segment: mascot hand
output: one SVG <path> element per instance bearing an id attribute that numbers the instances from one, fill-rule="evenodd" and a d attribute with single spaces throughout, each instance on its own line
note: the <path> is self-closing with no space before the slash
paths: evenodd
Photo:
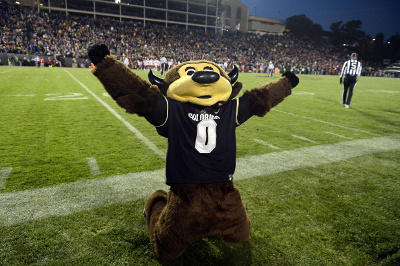
<path id="1" fill-rule="evenodd" d="M 89 49 L 88 55 L 90 59 L 95 66 L 100 63 L 104 61 L 104 60 L 107 55 L 110 55 L 110 53 L 106 45 L 104 44 L 98 45 L 100 44 L 96 44 Z"/>
<path id="2" fill-rule="evenodd" d="M 299 82 L 299 78 L 293 73 L 289 71 L 287 71 L 282 74 L 282 77 L 284 77 L 284 76 L 288 78 L 292 86 L 292 88 L 296 87 L 297 86 Z"/>
<path id="3" fill-rule="evenodd" d="M 116 101 L 118 105 L 125 109 L 129 113 L 134 113 L 142 116 L 146 116 L 152 114 L 158 102 L 160 91 L 158 87 L 151 84 L 132 71 L 121 62 L 117 60 L 114 56 L 108 56 L 110 53 L 106 45 L 103 44 L 99 45 L 95 45 L 89 49 L 89 57 L 96 66 L 91 72 L 97 77 L 111 97 Z"/>

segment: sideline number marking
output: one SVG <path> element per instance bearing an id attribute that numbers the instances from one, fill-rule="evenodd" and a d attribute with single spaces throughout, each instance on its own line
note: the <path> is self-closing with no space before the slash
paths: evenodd
<path id="1" fill-rule="evenodd" d="M 101 172 L 97 163 L 96 159 L 92 157 L 88 157 L 90 158 L 87 158 L 87 161 L 92 175 L 100 175 L 101 173 Z"/>
<path id="2" fill-rule="evenodd" d="M 0 190 L 5 188 L 5 184 L 6 180 L 10 174 L 12 170 L 12 167 L 5 167 L 1 169 L 0 174 Z"/>

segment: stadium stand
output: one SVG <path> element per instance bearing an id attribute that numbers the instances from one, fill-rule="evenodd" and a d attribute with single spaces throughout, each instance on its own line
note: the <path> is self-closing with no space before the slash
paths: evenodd
<path id="1" fill-rule="evenodd" d="M 397 62 L 392 64 L 388 66 L 384 69 L 383 75 L 389 76 L 392 77 L 400 77 L 400 61 Z"/>
<path id="2" fill-rule="evenodd" d="M 133 21 L 120 21 L 112 17 L 103 16 L 96 19 L 84 14 L 77 14 L 66 16 L 65 12 L 38 12 L 34 9 L 0 2 L 1 13 L 0 20 L 0 51 L 2 63 L 11 56 L 13 61 L 17 56 L 20 65 L 28 59 L 31 66 L 37 57 L 43 57 L 47 65 L 51 65 L 47 59 L 59 61 L 62 66 L 74 66 L 74 59 L 78 67 L 89 67 L 90 63 L 87 57 L 87 49 L 95 43 L 106 43 L 110 48 L 111 52 L 121 60 L 128 57 L 130 68 L 143 68 L 144 63 L 156 62 L 163 56 L 175 64 L 183 61 L 204 59 L 212 61 L 222 65 L 228 61 L 228 70 L 236 63 L 242 71 L 264 72 L 269 61 L 273 61 L 278 70 L 290 70 L 304 74 L 339 74 L 342 62 L 348 56 L 324 40 L 298 39 L 283 35 L 260 35 L 235 31 L 226 31 L 222 34 L 215 34 L 207 33 L 202 30 L 191 29 L 187 30 L 179 27 L 166 27 Z"/>

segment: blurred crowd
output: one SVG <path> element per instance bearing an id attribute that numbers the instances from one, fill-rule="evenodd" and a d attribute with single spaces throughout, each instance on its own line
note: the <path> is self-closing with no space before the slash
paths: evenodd
<path id="1" fill-rule="evenodd" d="M 230 68 L 235 64 L 245 71 L 264 71 L 271 60 L 276 68 L 292 70 L 302 73 L 337 74 L 347 56 L 326 41 L 309 39 L 298 39 L 288 36 L 264 35 L 236 32 L 225 32 L 221 34 L 206 34 L 203 30 L 185 29 L 174 27 L 167 28 L 149 24 L 144 25 L 139 22 L 120 22 L 114 19 L 101 17 L 97 19 L 87 16 L 67 16 L 62 12 L 54 12 L 50 13 L 36 11 L 16 5 L 10 5 L 0 1 L 0 53 L 7 53 L 22 54 L 36 57 L 40 56 L 69 57 L 78 59 L 87 58 L 88 48 L 97 43 L 106 43 L 113 54 L 132 68 L 144 68 L 147 62 L 157 62 L 164 56 L 171 65 L 186 61 L 203 59 L 212 61 Z"/>

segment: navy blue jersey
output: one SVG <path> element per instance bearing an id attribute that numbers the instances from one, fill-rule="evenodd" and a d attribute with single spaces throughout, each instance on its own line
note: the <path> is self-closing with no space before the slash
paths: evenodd
<path id="1" fill-rule="evenodd" d="M 228 181 L 232 180 L 236 164 L 236 140 L 235 131 L 236 127 L 252 116 L 251 109 L 246 97 L 230 101 L 220 107 L 208 107 L 195 105 L 188 103 L 184 103 L 168 98 L 159 101 L 167 103 L 167 110 L 165 122 L 161 125 L 156 127 L 159 134 L 168 138 L 168 147 L 166 165 L 166 183 L 169 185 L 176 184 L 215 183 Z M 239 104 L 244 104 L 240 109 Z"/>

